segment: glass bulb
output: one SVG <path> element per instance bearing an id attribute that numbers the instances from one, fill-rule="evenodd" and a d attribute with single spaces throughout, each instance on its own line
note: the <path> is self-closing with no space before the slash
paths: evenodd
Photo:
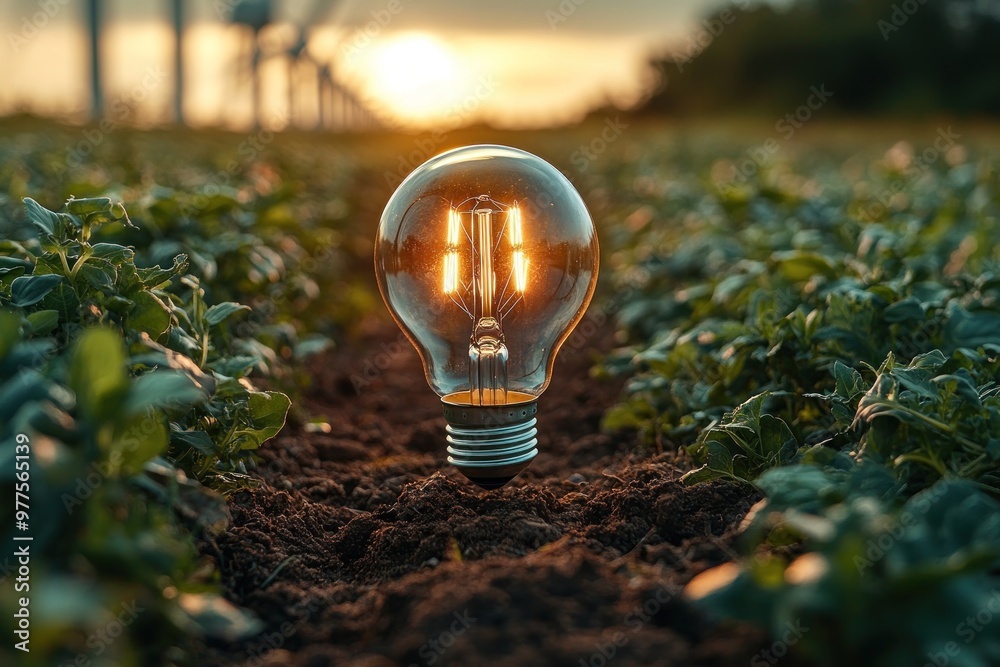
<path id="1" fill-rule="evenodd" d="M 557 352 L 585 311 L 596 286 L 599 254 L 595 228 L 583 200 L 563 173 L 535 155 L 505 146 L 479 145 L 455 149 L 434 157 L 413 171 L 393 193 L 382 215 L 375 245 L 375 268 L 380 291 L 390 312 L 420 354 L 428 384 L 441 397 L 446 419 L 449 461 L 471 480 L 485 488 L 501 487 L 527 466 L 536 454 L 536 399 L 547 388 Z"/>

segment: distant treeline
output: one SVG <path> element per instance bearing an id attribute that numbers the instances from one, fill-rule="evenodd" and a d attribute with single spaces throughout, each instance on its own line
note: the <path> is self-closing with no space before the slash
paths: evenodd
<path id="1" fill-rule="evenodd" d="M 649 113 L 678 115 L 701 113 L 778 113 L 803 104 L 816 86 L 830 91 L 830 112 L 921 115 L 939 112 L 1000 115 L 1000 0 L 800 0 L 785 9 L 737 0 L 702 21 L 699 29 L 678 49 L 652 63 L 659 76 L 659 87 L 642 110 Z"/>

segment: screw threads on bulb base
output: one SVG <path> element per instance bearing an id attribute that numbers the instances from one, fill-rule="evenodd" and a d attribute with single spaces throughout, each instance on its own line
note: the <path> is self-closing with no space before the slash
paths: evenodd
<path id="1" fill-rule="evenodd" d="M 481 406 L 455 402 L 469 397 L 467 391 L 446 396 L 442 400 L 447 427 L 448 461 L 472 482 L 485 489 L 495 489 L 503 486 L 529 465 L 537 454 L 536 397 L 511 393 L 517 402 L 500 405 Z"/>

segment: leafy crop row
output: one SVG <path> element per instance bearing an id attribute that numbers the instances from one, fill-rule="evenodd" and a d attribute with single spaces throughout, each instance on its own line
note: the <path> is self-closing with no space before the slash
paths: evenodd
<path id="1" fill-rule="evenodd" d="M 997 162 L 987 155 L 970 159 L 964 146 L 915 171 L 911 147 L 902 143 L 869 164 L 849 155 L 838 171 L 828 155 L 804 165 L 788 159 L 740 183 L 727 182 L 717 164 L 701 183 L 679 175 L 656 183 L 643 177 L 648 164 L 622 165 L 610 173 L 632 200 L 621 213 L 632 234 L 618 236 L 612 260 L 618 283 L 631 285 L 634 296 L 620 311 L 619 322 L 632 343 L 603 362 L 603 372 L 628 374 L 626 397 L 605 416 L 608 429 L 636 428 L 649 438 L 686 450 L 692 461 L 687 483 L 723 478 L 760 487 L 767 496 L 744 532 L 745 561 L 708 572 L 693 583 L 691 591 L 717 613 L 763 624 L 776 632 L 799 620 L 812 629 L 791 650 L 817 664 L 922 664 L 952 641 L 962 643 L 955 626 L 968 614 L 976 616 L 1000 585 L 1000 536 L 994 522 L 1000 490 L 1000 262 L 997 227 L 1000 204 Z M 1000 656 L 998 625 L 980 636 L 948 664 L 982 665 Z M 884 559 L 865 567 L 869 545 L 888 541 Z M 889 532 L 901 514 L 913 519 L 899 535 Z M 914 512 L 930 498 L 935 498 L 933 512 Z"/>
<path id="2" fill-rule="evenodd" d="M 219 572 L 209 556 L 215 535 L 226 529 L 228 512 L 223 495 L 250 483 L 255 449 L 279 430 L 287 412 L 306 420 L 302 405 L 288 402 L 309 388 L 299 360 L 356 331 L 377 296 L 358 266 L 370 267 L 372 233 L 357 222 L 378 218 L 367 206 L 386 197 L 358 177 L 357 157 L 332 142 L 318 150 L 316 137 L 273 137 L 245 153 L 243 137 L 224 133 L 140 132 L 122 128 L 95 146 L 85 161 L 71 153 L 80 140 L 80 129 L 13 120 L 0 138 L 0 383 L 0 492 L 14 496 L 14 434 L 25 433 L 32 439 L 30 531 L 35 535 L 31 596 L 33 626 L 31 664 L 199 664 L 193 637 L 233 638 L 256 631 L 256 621 L 217 596 Z M 112 641 L 104 641 L 126 607 L 129 627 Z M 17 562 L 0 554 L 0 582 L 16 573 Z M 14 611 L 16 594 L 4 586 L 0 611 Z M 25 662 L 7 646 L 0 649 L 0 661 Z M 63 210 L 51 211 L 33 201 L 57 202 L 70 198 Z"/>
<path id="3" fill-rule="evenodd" d="M 144 611 L 135 621 L 145 628 L 167 627 L 199 636 L 238 636 L 255 630 L 256 622 L 212 592 L 211 579 L 198 561 L 192 537 L 210 537 L 226 527 L 223 498 L 209 488 L 231 489 L 245 482 L 253 451 L 282 428 L 291 401 L 281 392 L 257 390 L 245 375 L 262 362 L 256 343 L 232 334 L 230 324 L 249 309 L 231 300 L 209 305 L 184 253 L 173 257 L 167 268 L 136 266 L 134 248 L 95 239 L 106 226 L 133 227 L 123 207 L 107 198 L 69 199 L 63 212 L 50 211 L 28 198 L 24 204 L 36 234 L 26 239 L 0 243 L 0 438 L 11 443 L 22 433 L 31 441 L 30 512 L 36 568 L 33 611 L 63 626 L 63 633 L 36 633 L 31 656 L 69 661 L 89 651 L 84 629 L 101 617 L 102 610 L 131 605 Z M 159 639 L 146 645 L 114 644 L 114 661 L 132 653 L 154 655 L 174 633 L 159 631 Z M 2 450 L 2 482 L 12 496 L 15 481 L 14 449 Z M 103 590 L 87 591 L 95 574 L 108 584 Z M 15 531 L 13 515 L 3 523 Z"/>

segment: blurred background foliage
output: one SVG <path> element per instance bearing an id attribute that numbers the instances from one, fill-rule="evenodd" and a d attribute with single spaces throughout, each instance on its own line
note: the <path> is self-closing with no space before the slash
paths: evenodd
<path id="1" fill-rule="evenodd" d="M 742 10 L 737 2 L 709 15 L 700 26 L 706 31 L 685 47 L 652 62 L 661 84 L 641 111 L 654 115 L 785 113 L 804 103 L 811 87 L 824 86 L 833 93 L 828 110 L 850 115 L 923 116 L 945 113 L 968 115 L 994 115 L 1000 112 L 1000 83 L 995 64 L 1000 61 L 1000 2 L 976 0 L 799 0 L 784 8 L 758 4 Z"/>

